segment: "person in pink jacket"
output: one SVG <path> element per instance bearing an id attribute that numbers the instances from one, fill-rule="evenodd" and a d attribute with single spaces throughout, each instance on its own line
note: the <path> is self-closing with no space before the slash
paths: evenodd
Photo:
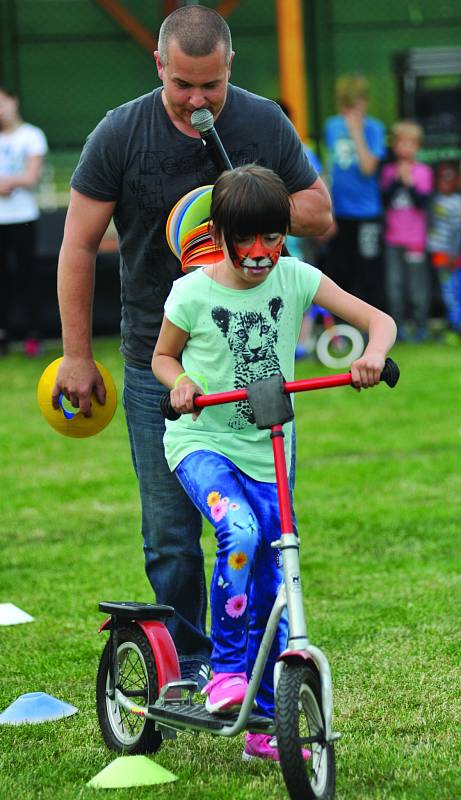
<path id="1" fill-rule="evenodd" d="M 422 142 L 422 128 L 411 120 L 401 120 L 394 124 L 392 131 L 392 147 L 395 160 L 382 168 L 381 187 L 385 212 L 385 269 L 388 310 L 398 325 L 398 339 L 406 339 L 405 321 L 408 315 L 414 324 L 414 341 L 424 341 L 428 335 L 427 325 L 431 294 L 430 285 L 430 275 L 426 254 L 427 224 L 427 212 L 433 188 L 433 177 L 431 168 L 417 160 L 417 154 Z"/>

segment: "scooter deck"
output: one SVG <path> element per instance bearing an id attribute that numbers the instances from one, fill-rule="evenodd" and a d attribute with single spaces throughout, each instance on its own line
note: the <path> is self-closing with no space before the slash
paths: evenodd
<path id="1" fill-rule="evenodd" d="M 171 723 L 171 727 L 178 729 L 210 730 L 218 731 L 235 724 L 238 713 L 213 715 L 207 711 L 204 704 L 175 703 L 169 702 L 166 707 L 152 705 L 148 707 L 149 717 L 167 726 Z M 263 716 L 252 713 L 246 722 L 245 729 L 260 733 L 273 733 L 273 721 Z"/>

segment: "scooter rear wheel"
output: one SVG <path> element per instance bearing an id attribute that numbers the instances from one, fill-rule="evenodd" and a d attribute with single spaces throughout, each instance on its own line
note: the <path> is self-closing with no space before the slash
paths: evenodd
<path id="1" fill-rule="evenodd" d="M 308 663 L 289 663 L 284 665 L 278 682 L 275 703 L 275 724 L 280 763 L 285 783 L 291 800 L 332 800 L 335 790 L 335 760 L 334 745 L 325 741 L 325 726 L 321 700 L 320 680 L 316 668 Z M 307 761 L 303 757 L 302 748 L 311 750 L 311 756 Z"/>
<path id="2" fill-rule="evenodd" d="M 108 696 L 109 680 L 110 643 L 108 640 L 101 656 L 98 672 L 96 686 L 97 711 L 101 733 L 108 748 L 122 753 L 135 754 L 152 753 L 159 749 L 162 742 L 162 735 L 156 729 L 153 721 L 129 712 Z M 157 672 L 154 657 L 147 638 L 138 626 L 133 625 L 118 629 L 117 659 L 119 674 L 118 687 L 122 693 L 126 690 L 130 692 L 130 700 L 144 707 L 154 702 L 158 696 Z"/>

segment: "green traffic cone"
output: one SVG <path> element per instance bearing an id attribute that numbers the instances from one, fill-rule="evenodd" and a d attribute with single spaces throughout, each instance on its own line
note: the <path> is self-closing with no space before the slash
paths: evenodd
<path id="1" fill-rule="evenodd" d="M 161 766 L 143 755 L 137 755 L 133 756 L 125 756 L 117 758 L 107 766 L 87 783 L 88 786 L 95 788 L 124 788 L 136 786 L 157 784 L 176 781 L 177 777 Z"/>

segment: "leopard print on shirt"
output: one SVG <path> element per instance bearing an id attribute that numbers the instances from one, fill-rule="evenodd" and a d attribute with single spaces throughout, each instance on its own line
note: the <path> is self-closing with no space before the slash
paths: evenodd
<path id="1" fill-rule="evenodd" d="M 214 307 L 211 312 L 212 319 L 226 339 L 234 360 L 234 388 L 244 388 L 249 384 L 282 372 L 281 371 L 276 349 L 278 338 L 278 329 L 276 324 L 280 318 L 284 304 L 279 296 L 268 301 L 268 315 L 255 311 L 232 312 L 222 307 Z M 235 411 L 228 423 L 231 428 L 239 430 L 254 422 L 254 416 L 248 401 L 242 401 L 235 404 Z"/>

